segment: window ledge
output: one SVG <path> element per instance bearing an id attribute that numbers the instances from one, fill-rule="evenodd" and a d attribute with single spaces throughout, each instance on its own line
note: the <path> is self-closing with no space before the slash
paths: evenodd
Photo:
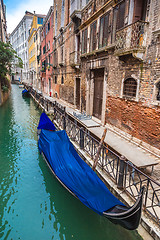
<path id="1" fill-rule="evenodd" d="M 80 55 L 82 56 L 80 56 L 81 58 L 90 56 L 95 55 L 98 53 L 105 52 L 113 48 L 115 48 L 115 44 L 111 44 L 102 48 L 100 48 L 91 52 L 85 53 Z"/>
<path id="2" fill-rule="evenodd" d="M 155 100 L 151 102 L 153 103 L 152 104 L 155 106 L 160 106 L 160 101 L 156 100 Z"/>
<path id="3" fill-rule="evenodd" d="M 131 101 L 138 102 L 138 99 L 136 97 L 122 96 L 120 98 L 125 100 L 126 101 Z"/>

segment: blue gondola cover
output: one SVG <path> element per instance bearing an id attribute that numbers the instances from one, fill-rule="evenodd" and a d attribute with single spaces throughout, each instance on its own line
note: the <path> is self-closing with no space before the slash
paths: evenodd
<path id="1" fill-rule="evenodd" d="M 26 89 L 25 88 L 22 92 L 22 94 L 27 93 L 29 91 Z"/>
<path id="2" fill-rule="evenodd" d="M 119 201 L 108 189 L 100 178 L 96 174 L 80 157 L 74 148 L 67 135 L 64 130 L 60 131 L 50 131 L 42 129 L 40 135 L 38 143 L 39 148 L 40 152 L 43 152 L 47 159 L 54 172 L 59 179 L 79 198 L 81 202 L 91 209 L 100 214 L 108 210 L 116 205 L 120 205 L 124 206 L 124 204 Z"/>
<path id="3" fill-rule="evenodd" d="M 56 128 L 55 126 L 45 113 L 42 113 L 40 119 L 39 124 L 37 128 L 38 129 L 40 129 L 53 130 L 53 131 L 57 129 Z"/>

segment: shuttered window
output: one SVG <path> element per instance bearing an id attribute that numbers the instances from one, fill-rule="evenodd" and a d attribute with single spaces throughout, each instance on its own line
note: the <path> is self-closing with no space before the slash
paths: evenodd
<path id="1" fill-rule="evenodd" d="M 109 28 L 109 13 L 107 13 L 107 14 L 101 17 L 100 22 L 99 38 L 99 48 L 109 45 L 108 44 Z"/>
<path id="2" fill-rule="evenodd" d="M 117 19 L 116 30 L 117 28 L 117 30 L 123 27 L 124 26 L 125 12 L 125 1 L 121 2 L 118 6 Z"/>
<path id="3" fill-rule="evenodd" d="M 91 24 L 90 29 L 90 52 L 94 51 L 95 49 L 96 51 L 97 40 L 97 36 L 96 38 L 97 30 L 96 32 L 97 26 L 97 21 L 95 21 L 95 22 Z"/>
<path id="4" fill-rule="evenodd" d="M 113 44 L 115 41 L 116 31 L 123 27 L 124 27 L 125 13 L 125 9 L 126 3 L 125 5 L 125 0 L 123 1 L 117 5 L 116 6 L 113 10 L 113 15 L 112 30 L 112 40 L 111 40 Z"/>
<path id="5" fill-rule="evenodd" d="M 82 54 L 87 52 L 87 38 L 88 32 L 87 27 L 86 29 L 82 31 Z"/>

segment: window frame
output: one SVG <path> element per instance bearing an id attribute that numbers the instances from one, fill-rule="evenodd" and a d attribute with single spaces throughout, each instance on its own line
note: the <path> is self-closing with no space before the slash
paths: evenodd
<path id="1" fill-rule="evenodd" d="M 138 85 L 136 79 L 132 78 L 133 77 L 129 77 L 125 79 L 123 83 L 123 90 L 122 94 L 123 98 L 132 99 L 138 98 L 137 97 L 137 91 Z"/>
<path id="2" fill-rule="evenodd" d="M 99 31 L 98 46 L 98 48 L 102 48 L 108 45 L 109 34 L 110 30 L 110 11 L 108 11 L 108 12 L 101 16 L 100 20 Z M 106 38 L 107 40 L 107 42 L 105 42 L 105 40 Z M 106 28 L 106 24 L 107 26 L 107 31 Z M 103 20 L 103 24 L 101 23 Z M 105 38 L 105 34 L 107 37 Z"/>
<path id="3" fill-rule="evenodd" d="M 88 37 L 88 28 L 85 28 L 82 32 L 82 45 L 81 49 L 82 53 L 83 54 L 87 53 L 87 49 Z"/>

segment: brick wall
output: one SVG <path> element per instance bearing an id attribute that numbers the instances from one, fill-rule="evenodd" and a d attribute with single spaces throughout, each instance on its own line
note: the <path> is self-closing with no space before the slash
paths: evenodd
<path id="1" fill-rule="evenodd" d="M 112 97 L 108 97 L 106 105 L 107 105 L 106 119 L 106 123 L 112 124 L 113 125 L 141 140 L 155 147 L 160 149 L 160 143 L 159 139 L 160 133 L 160 108 L 156 107 L 151 108 L 143 106 L 139 101 L 139 103 L 132 101 L 128 101 L 124 99 L 116 98 Z"/>

